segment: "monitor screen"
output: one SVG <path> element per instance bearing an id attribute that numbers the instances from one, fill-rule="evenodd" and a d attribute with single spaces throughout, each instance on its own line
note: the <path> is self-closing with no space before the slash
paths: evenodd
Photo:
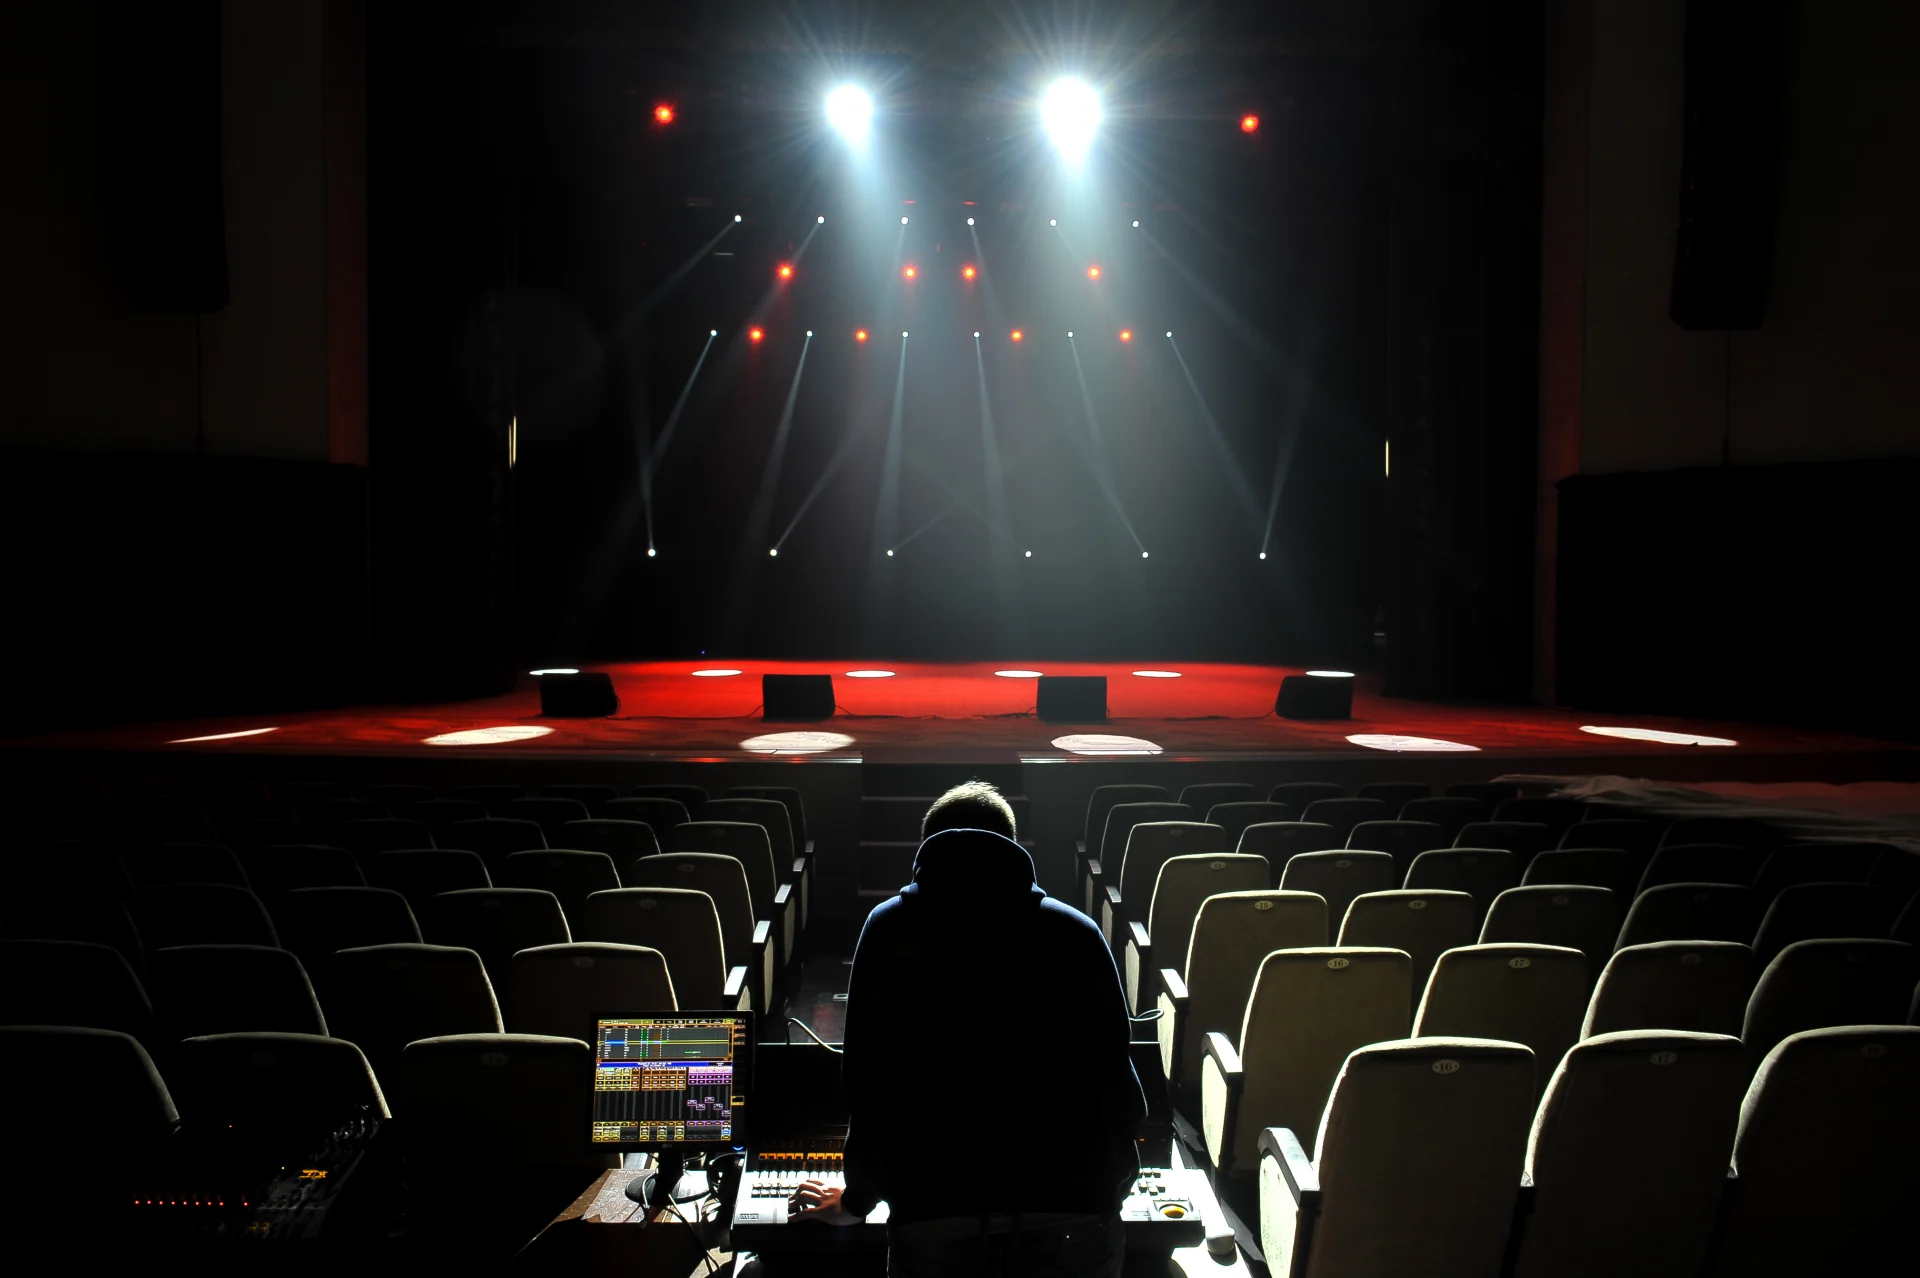
<path id="1" fill-rule="evenodd" d="M 741 1012 L 682 1012 L 601 1017 L 597 1019 L 591 1141 L 596 1147 L 733 1146 L 742 1144 L 752 1060 L 751 1016 Z"/>

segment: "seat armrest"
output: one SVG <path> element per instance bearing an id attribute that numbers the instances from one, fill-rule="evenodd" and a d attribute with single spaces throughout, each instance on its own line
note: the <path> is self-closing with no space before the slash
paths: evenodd
<path id="1" fill-rule="evenodd" d="M 1316 1169 L 1293 1131 L 1282 1127 L 1267 1127 L 1261 1133 L 1256 1144 L 1261 1159 L 1273 1159 L 1296 1203 L 1304 1203 L 1310 1196 L 1317 1199 L 1320 1191 Z"/>
<path id="2" fill-rule="evenodd" d="M 756 921 L 752 935 L 752 944 L 757 948 L 766 946 L 772 937 L 772 922 L 768 919 L 762 919 Z"/>
<path id="3" fill-rule="evenodd" d="M 1151 942 L 1149 934 L 1145 926 L 1137 921 L 1128 921 L 1128 927 L 1131 940 L 1142 956 L 1143 965 L 1151 950 Z"/>
<path id="4" fill-rule="evenodd" d="M 787 883 L 779 886 L 774 893 L 773 902 L 776 907 L 785 907 L 792 896 L 793 883 Z"/>
<path id="5" fill-rule="evenodd" d="M 1214 1061 L 1231 1087 L 1237 1088 L 1241 1079 L 1242 1071 L 1241 1061 L 1236 1048 L 1224 1033 L 1210 1030 L 1205 1037 L 1205 1056 Z"/>
<path id="6" fill-rule="evenodd" d="M 744 964 L 729 968 L 723 990 L 723 1000 L 728 1007 L 736 1006 L 741 998 L 746 993 L 749 970 Z"/>
<path id="7" fill-rule="evenodd" d="M 1163 1014 L 1156 1027 L 1161 1050 L 1161 1062 L 1163 1075 L 1171 1085 L 1186 1082 L 1188 1071 L 1183 1052 L 1188 1011 L 1188 993 L 1178 972 L 1163 967 L 1159 972 L 1161 987 L 1155 1004 Z"/>
<path id="8" fill-rule="evenodd" d="M 809 859 L 805 856 L 795 857 L 790 867 L 790 883 L 805 874 Z"/>
<path id="9" fill-rule="evenodd" d="M 1075 840 L 1075 849 L 1076 855 L 1084 857 L 1086 853 L 1086 840 L 1082 838 Z"/>
<path id="10" fill-rule="evenodd" d="M 1155 975 L 1151 961 L 1151 941 L 1145 928 L 1139 921 L 1128 921 L 1122 973 L 1131 1011 L 1138 1013 L 1153 1005 L 1156 992 L 1151 984 Z"/>
<path id="11" fill-rule="evenodd" d="M 1293 1131 L 1282 1127 L 1266 1127 L 1258 1136 L 1258 1236 L 1273 1278 L 1299 1278 L 1307 1272 L 1322 1204 L 1317 1171 Z"/>

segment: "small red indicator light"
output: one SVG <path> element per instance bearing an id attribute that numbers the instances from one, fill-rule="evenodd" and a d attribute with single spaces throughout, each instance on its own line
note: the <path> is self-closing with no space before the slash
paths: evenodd
<path id="1" fill-rule="evenodd" d="M 961 272 L 963 278 L 970 281 L 976 278 L 976 269 L 972 264 L 964 265 Z"/>
<path id="2" fill-rule="evenodd" d="M 903 270 L 903 277 L 911 281 L 917 277 L 917 268 L 912 265 L 907 265 Z"/>
<path id="3" fill-rule="evenodd" d="M 750 328 L 748 336 L 751 342 L 758 343 L 763 340 L 764 334 L 762 329 L 758 327 Z"/>
<path id="4" fill-rule="evenodd" d="M 1020 343 L 1024 341 L 1024 335 L 1023 331 L 1019 329 L 1014 329 L 1010 335 L 1010 340 L 1015 343 Z"/>
<path id="5" fill-rule="evenodd" d="M 867 330 L 863 329 L 857 329 L 854 334 L 854 338 L 857 343 L 863 343 L 867 341 L 869 335 Z"/>
<path id="6" fill-rule="evenodd" d="M 1101 268 L 1097 265 L 1093 265 L 1088 268 L 1087 273 L 1089 279 L 1096 280 L 1100 278 L 1101 274 Z"/>
<path id="7" fill-rule="evenodd" d="M 670 104 L 662 103 L 656 105 L 653 111 L 653 117 L 657 124 L 666 125 L 673 123 L 676 117 L 675 108 Z"/>
<path id="8" fill-rule="evenodd" d="M 787 262 L 781 262 L 777 268 L 777 274 L 779 278 L 784 280 L 792 278 L 794 271 L 792 264 Z"/>
<path id="9" fill-rule="evenodd" d="M 1119 334 L 1119 340 L 1123 343 L 1130 343 L 1133 337 L 1133 332 L 1129 329 L 1122 329 Z"/>
<path id="10" fill-rule="evenodd" d="M 1247 114 L 1240 119 L 1240 128 L 1244 133 L 1251 134 L 1257 132 L 1260 126 L 1260 120 L 1258 116 L 1253 114 Z"/>

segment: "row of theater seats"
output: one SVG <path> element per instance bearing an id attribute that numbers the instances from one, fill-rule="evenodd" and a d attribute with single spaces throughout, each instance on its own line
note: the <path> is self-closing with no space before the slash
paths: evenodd
<path id="1" fill-rule="evenodd" d="M 289 1167 L 311 1166 L 336 1177 L 355 1168 L 327 1163 L 343 1132 L 377 1136 L 391 1113 L 403 1116 L 386 1143 L 370 1146 L 381 1168 L 360 1167 L 361 1179 L 378 1176 L 372 1224 L 345 1235 L 358 1250 L 295 1255 L 283 1247 L 271 1263 L 284 1272 L 322 1272 L 350 1259 L 363 1264 L 415 1243 L 425 1261 L 492 1268 L 519 1249 L 613 1157 L 591 1152 L 584 1133 L 591 1100 L 593 1048 L 575 1034 L 498 1033 L 498 1015 L 474 1007 L 471 1019 L 495 1029 L 415 1038 L 396 1051 L 378 1073 L 352 1041 L 315 1034 L 252 1032 L 197 1036 L 173 1044 L 157 1059 L 131 1034 L 69 1025 L 0 1025 L 0 1060 L 16 1102 L 9 1120 L 8 1155 L 0 1169 L 0 1223 L 59 1247 L 67 1264 L 99 1254 L 99 1265 L 151 1265 L 160 1253 L 127 1250 L 120 1231 L 131 1228 L 150 1243 L 183 1236 L 200 1218 L 232 1220 L 227 1208 L 253 1207 L 245 1238 L 272 1238 L 306 1223 L 285 1215 L 311 1200 L 300 1191 L 263 1204 L 256 1197 Z M 386 971 L 417 956 L 389 954 L 369 961 Z M 403 1155 L 404 1179 L 384 1171 L 393 1153 Z M 251 1268 L 270 1262 L 250 1245 Z M 103 1148 L 124 1156 L 103 1164 Z"/>
<path id="2" fill-rule="evenodd" d="M 698 799 L 681 788 L 675 794 L 601 799 L 619 817 L 577 817 L 579 798 L 490 796 L 506 811 L 523 804 L 565 804 L 553 836 L 584 847 L 550 848 L 535 821 L 467 814 L 432 829 L 406 818 L 352 816 L 342 823 L 284 830 L 295 821 L 253 820 L 195 829 L 202 841 L 116 847 L 109 843 L 44 840 L 11 847 L 3 860 L 8 885 L 0 899 L 0 936 L 71 936 L 116 945 L 139 967 L 147 949 L 199 943 L 281 944 L 308 959 L 350 946 L 423 939 L 476 948 L 494 968 L 515 950 L 579 938 L 608 939 L 586 917 L 591 894 L 628 887 L 698 895 L 660 913 L 645 939 L 669 954 L 689 1005 L 717 1006 L 728 968 L 746 968 L 754 1007 L 769 1009 L 795 971 L 805 929 L 811 856 L 793 846 L 787 800 L 798 806 L 798 794 L 740 795 L 705 802 L 694 821 L 684 803 Z M 478 801 L 425 799 L 414 806 L 471 804 Z M 710 972 L 706 956 L 716 948 L 725 958 Z M 322 797 L 316 805 L 367 802 Z M 326 842 L 286 843 L 289 836 Z"/>
<path id="3" fill-rule="evenodd" d="M 1525 1045 L 1473 1037 L 1414 1038 L 1363 1045 L 1342 1059 L 1325 1108 L 1302 1127 L 1270 1126 L 1258 1135 L 1257 1218 L 1260 1245 L 1271 1273 L 1322 1276 L 1361 1274 L 1490 1275 L 1536 1278 L 1633 1274 L 1655 1278 L 1797 1278 L 1903 1270 L 1920 1171 L 1911 1153 L 1920 1135 L 1920 1028 L 1864 1025 L 1797 1032 L 1773 1047 L 1756 1072 L 1743 1044 L 1728 1036 L 1661 1030 L 1608 1033 L 1582 1042 L 1561 1060 L 1537 1106 L 1539 1063 Z"/>

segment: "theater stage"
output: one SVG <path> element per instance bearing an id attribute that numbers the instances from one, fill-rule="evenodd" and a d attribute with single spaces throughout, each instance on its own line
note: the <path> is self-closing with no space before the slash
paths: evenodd
<path id="1" fill-rule="evenodd" d="M 1502 772 L 1607 773 L 1681 779 L 1907 780 L 1915 776 L 1915 748 L 1901 743 L 1774 726 L 1586 713 L 1544 707 L 1439 704 L 1382 697 L 1374 680 L 1358 679 L 1350 721 L 1288 721 L 1273 714 L 1274 695 L 1288 668 L 1255 665 L 1040 663 L 1024 668 L 1062 675 L 1106 675 L 1110 720 L 1096 724 L 1047 723 L 1034 717 L 1035 680 L 996 676 L 1016 663 L 675 661 L 602 665 L 620 696 L 620 713 L 607 719 L 547 719 L 540 716 L 537 680 L 528 676 L 508 695 L 437 705 L 379 706 L 210 720 L 97 727 L 10 741 L 9 746 L 182 756 L 316 756 L 442 759 L 654 761 L 659 763 L 804 761 L 994 766 L 1058 762 L 1268 762 L 1305 776 L 1485 779 Z M 770 723 L 759 718 L 760 674 L 833 674 L 839 713 L 818 724 Z M 1582 726 L 1627 727 L 1730 741 L 1732 745 L 1695 745 L 1594 735 Z M 1362 735 L 1421 738 L 1396 750 L 1371 749 L 1348 738 Z M 1090 735 L 1133 738 L 1114 755 L 1067 739 Z M 890 669 L 892 677 L 848 677 L 851 670 Z M 699 676 L 694 671 L 717 669 L 739 674 Z"/>

